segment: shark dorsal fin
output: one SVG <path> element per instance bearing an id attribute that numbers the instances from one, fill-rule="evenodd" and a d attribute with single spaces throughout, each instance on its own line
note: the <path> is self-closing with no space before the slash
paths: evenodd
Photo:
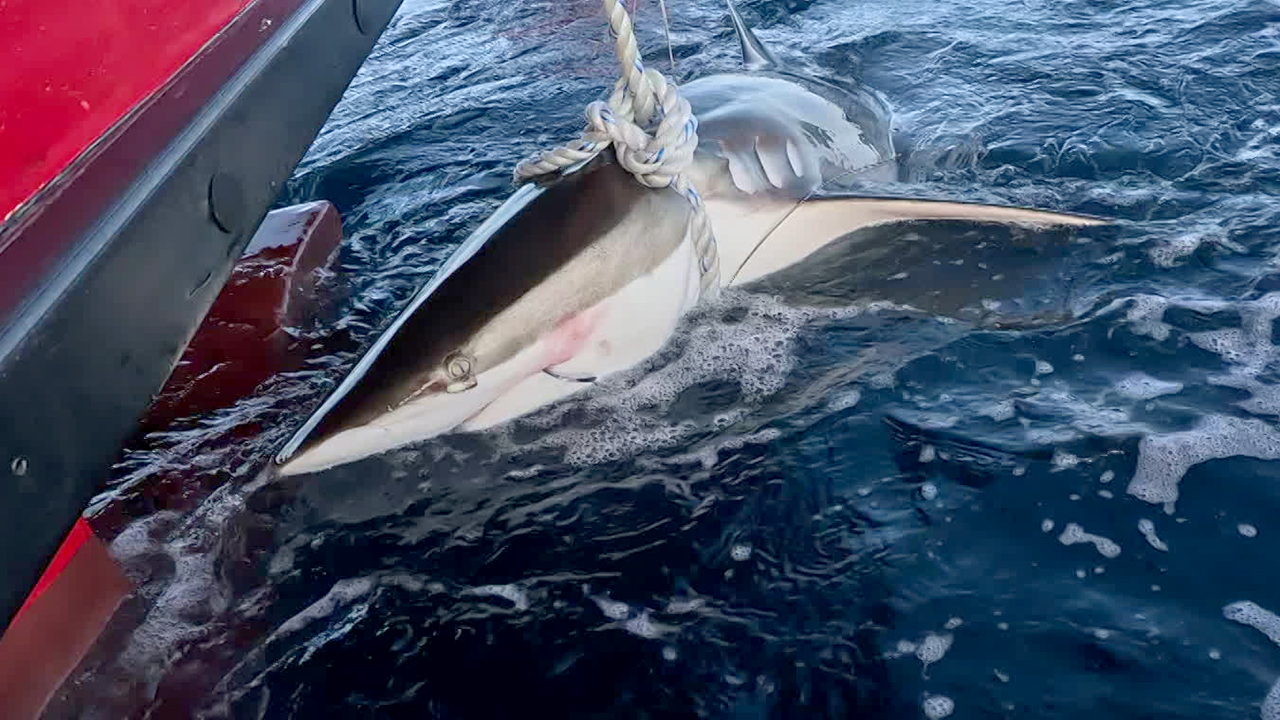
<path id="1" fill-rule="evenodd" d="M 780 65 L 741 17 L 732 0 L 725 0 L 730 17 L 741 44 L 744 66 L 749 70 L 779 69 Z"/>

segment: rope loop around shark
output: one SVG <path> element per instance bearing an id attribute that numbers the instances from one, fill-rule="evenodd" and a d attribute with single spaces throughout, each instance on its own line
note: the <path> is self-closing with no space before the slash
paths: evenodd
<path id="1" fill-rule="evenodd" d="M 677 86 L 658 71 L 643 66 L 629 14 L 619 0 L 601 0 L 609 22 L 621 73 L 609 100 L 591 102 L 586 109 L 587 127 L 578 141 L 551 149 L 517 165 L 513 175 L 517 183 L 550 174 L 571 171 L 612 146 L 618 163 L 645 186 L 656 189 L 672 187 L 689 201 L 693 209 L 689 230 L 699 256 L 703 295 L 713 295 L 720 287 L 718 254 L 714 236 L 699 194 L 685 173 L 692 164 L 698 144 L 698 122 L 689 103 L 680 93 Z"/>
<path id="2" fill-rule="evenodd" d="M 680 87 L 696 118 L 697 147 L 681 174 L 700 194 L 701 205 L 691 204 L 678 186 L 652 187 L 635 179 L 615 146 L 579 149 L 571 172 L 548 173 L 537 182 L 525 183 L 462 243 L 277 455 L 280 476 L 319 471 L 451 432 L 483 430 L 567 398 L 599 380 L 638 366 L 663 348 L 685 315 L 704 298 L 702 256 L 690 228 L 702 210 L 718 250 L 720 286 L 776 294 L 779 282 L 802 290 L 840 288 L 839 298 L 885 300 L 956 318 L 1002 291 L 1019 298 L 1035 273 L 991 268 L 1018 253 L 989 238 L 966 246 L 970 234 L 953 233 L 943 239 L 958 246 L 912 240 L 921 233 L 892 232 L 894 224 L 946 221 L 1039 228 L 1108 225 L 1110 221 L 1085 215 L 974 203 L 874 196 L 852 192 L 857 185 L 898 179 L 889 106 L 875 91 L 861 86 L 845 87 L 787 69 L 773 58 L 727 0 L 727 10 L 742 47 L 744 69 L 701 77 Z M 634 97 L 636 117 L 644 117 L 644 91 Z M 960 262 L 939 263 L 938 252 L 952 252 Z"/>

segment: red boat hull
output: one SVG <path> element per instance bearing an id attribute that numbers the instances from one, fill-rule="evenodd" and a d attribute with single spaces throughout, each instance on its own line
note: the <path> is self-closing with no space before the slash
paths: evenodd
<path id="1" fill-rule="evenodd" d="M 318 300 L 312 291 L 317 272 L 327 264 L 341 240 L 341 221 L 335 208 L 327 202 L 315 202 L 274 211 L 264 220 L 161 393 L 144 418 L 142 429 L 161 430 L 184 417 L 197 417 L 234 404 L 274 374 L 298 368 L 305 359 L 302 350 L 286 340 L 287 328 L 308 322 Z M 0 640 L 0 717 L 14 720 L 36 717 L 102 631 L 131 586 L 85 518 L 79 518 Z M 173 478 L 166 488 L 152 488 L 151 493 L 184 492 L 182 478 Z M 98 522 L 126 520 L 108 515 Z"/>
<path id="2" fill-rule="evenodd" d="M 0 219 L 0 628 L 8 624 L 90 499 L 102 486 L 127 439 L 170 374 L 263 217 L 399 5 L 399 0 L 219 0 L 179 4 L 148 0 L 71 0 L 62 3 L 10 0 L 0 4 L 0 74 L 0 168 L 5 174 Z"/>

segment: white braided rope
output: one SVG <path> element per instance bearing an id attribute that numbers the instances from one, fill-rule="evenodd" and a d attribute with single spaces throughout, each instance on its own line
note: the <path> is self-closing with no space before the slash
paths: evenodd
<path id="1" fill-rule="evenodd" d="M 612 145 L 620 165 L 634 175 L 638 181 L 650 188 L 671 187 L 688 199 L 693 208 L 689 229 L 699 260 L 703 294 L 713 293 L 719 289 L 719 260 L 716 245 L 701 197 L 688 179 L 685 170 L 691 165 L 697 146 L 697 121 L 687 100 L 680 95 L 677 86 L 656 70 L 645 68 L 640 58 L 630 17 L 619 0 L 601 0 L 609 22 L 621 73 L 608 102 L 591 102 L 586 109 L 587 126 L 578 141 L 556 147 L 518 165 L 513 173 L 517 184 L 545 174 L 558 172 L 592 158 Z"/>

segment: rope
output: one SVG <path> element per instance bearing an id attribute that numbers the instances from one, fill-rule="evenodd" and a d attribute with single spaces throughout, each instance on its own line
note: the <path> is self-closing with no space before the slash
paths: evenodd
<path id="1" fill-rule="evenodd" d="M 656 70 L 645 68 L 641 60 L 629 14 L 618 0 L 601 0 L 608 19 L 621 74 L 607 102 L 595 101 L 586 107 L 587 126 L 578 141 L 556 147 L 518 165 L 514 172 L 515 182 L 521 183 L 539 176 L 557 172 L 591 159 L 612 145 L 619 164 L 645 186 L 656 189 L 671 187 L 683 195 L 693 206 L 689 229 L 699 261 L 703 295 L 716 292 L 720 286 L 718 252 L 702 199 L 684 173 L 692 163 L 698 142 L 697 131 L 698 123 L 687 100 L 680 95 L 677 86 Z"/>

